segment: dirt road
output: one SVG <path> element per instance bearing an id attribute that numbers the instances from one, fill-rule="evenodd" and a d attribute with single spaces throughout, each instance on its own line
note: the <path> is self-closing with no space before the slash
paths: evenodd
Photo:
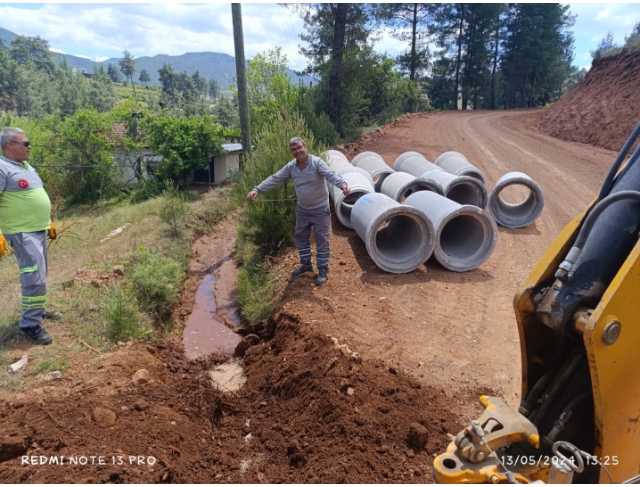
<path id="1" fill-rule="evenodd" d="M 348 150 L 350 160 L 356 152 L 368 150 L 379 153 L 390 166 L 403 151 L 418 151 L 432 162 L 444 151 L 454 150 L 462 153 L 486 175 L 489 192 L 499 177 L 510 171 L 522 171 L 534 179 L 544 191 L 546 205 L 540 218 L 528 228 L 511 230 L 500 227 L 497 246 L 491 258 L 477 270 L 460 274 L 447 271 L 432 259 L 427 266 L 405 275 L 389 275 L 377 269 L 368 256 L 364 245 L 354 231 L 345 229 L 334 217 L 332 239 L 333 261 L 328 285 L 314 290 L 310 279 L 290 290 L 284 309 L 316 328 L 342 339 L 365 357 L 384 358 L 425 383 L 449 388 L 453 394 L 458 387 L 488 387 L 501 394 L 512 404 L 517 404 L 520 390 L 520 356 L 518 335 L 512 305 L 514 293 L 565 224 L 581 212 L 595 195 L 615 157 L 614 152 L 585 145 L 561 141 L 532 131 L 532 121 L 540 112 L 466 112 L 432 114 L 400 120 L 365 138 L 356 150 Z"/>

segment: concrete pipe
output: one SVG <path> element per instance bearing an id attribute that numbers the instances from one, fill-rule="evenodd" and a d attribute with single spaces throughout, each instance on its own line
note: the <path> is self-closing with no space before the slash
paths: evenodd
<path id="1" fill-rule="evenodd" d="M 401 166 L 403 160 L 411 156 L 417 156 L 426 160 L 426 158 L 420 153 L 413 151 L 408 151 L 403 153 L 402 153 L 395 161 L 393 165 L 394 170 L 399 171 L 399 167 Z"/>
<path id="2" fill-rule="evenodd" d="M 384 164 L 385 160 L 378 154 L 375 152 L 370 151 L 366 151 L 359 154 L 358 154 L 353 158 L 351 162 L 354 166 L 359 167 L 359 161 L 365 158 L 374 157 L 381 160 Z"/>
<path id="3" fill-rule="evenodd" d="M 432 171 L 444 172 L 441 168 L 428 161 L 423 156 L 410 155 L 402 160 L 396 166 L 394 163 L 394 170 L 408 173 L 416 177 L 421 177 L 424 173 Z"/>
<path id="4" fill-rule="evenodd" d="M 486 186 L 486 180 L 484 174 L 467 160 L 466 157 L 459 153 L 454 151 L 450 151 L 442 154 L 436 159 L 435 164 L 450 173 L 456 175 L 473 177 L 480 180 Z"/>
<path id="5" fill-rule="evenodd" d="M 351 215 L 354 204 L 363 196 L 370 193 L 375 193 L 369 176 L 357 171 L 348 171 L 341 175 L 341 176 L 348 185 L 350 189 L 349 195 L 345 196 L 342 190 L 332 185 L 330 189 L 330 193 L 335 207 L 335 212 L 338 219 L 345 227 L 353 229 L 351 221 Z"/>
<path id="6" fill-rule="evenodd" d="M 352 166 L 347 167 L 341 167 L 338 171 L 337 169 L 336 173 L 341 176 L 345 173 L 350 172 L 357 172 L 365 176 L 370 182 L 373 187 L 374 185 L 374 181 L 370 174 L 365 170 L 361 168 Z"/>
<path id="7" fill-rule="evenodd" d="M 410 174 L 403 172 L 396 172 L 386 177 L 381 186 L 380 192 L 388 196 L 398 202 L 403 203 L 408 196 L 417 191 L 434 191 L 442 195 L 441 189 L 437 185 L 422 178 L 418 178 Z"/>
<path id="8" fill-rule="evenodd" d="M 444 171 L 430 171 L 422 175 L 422 178 L 440 189 L 439 193 L 461 205 L 471 205 L 485 209 L 488 199 L 486 187 L 478 179 L 467 176 L 457 176 Z"/>
<path id="9" fill-rule="evenodd" d="M 369 255 L 378 267 L 385 271 L 397 274 L 411 272 L 424 263 L 433 253 L 435 242 L 435 232 L 434 225 L 422 211 L 410 206 L 403 205 L 380 193 L 372 193 L 361 197 L 354 206 L 351 216 L 353 227 L 364 242 Z"/>
<path id="10" fill-rule="evenodd" d="M 331 170 L 336 171 L 336 172 L 342 169 L 346 168 L 353 167 L 346 158 L 343 158 L 335 156 L 328 156 L 326 160 L 327 164 Z"/>
<path id="11" fill-rule="evenodd" d="M 353 165 L 366 171 L 372 177 L 374 184 L 374 188 L 376 192 L 380 192 L 382 183 L 388 175 L 393 174 L 395 171 L 387 165 L 381 157 L 375 155 L 360 157 L 364 154 L 375 154 L 373 153 L 362 153 L 355 157 L 352 162 Z"/>
<path id="12" fill-rule="evenodd" d="M 496 246 L 498 230 L 495 221 L 489 213 L 477 207 L 469 205 L 461 205 L 434 192 L 423 191 L 412 194 L 405 202 L 405 206 L 412 206 L 423 211 L 433 223 L 436 231 L 436 242 L 434 252 L 436 258 L 446 269 L 457 272 L 463 272 L 475 269 L 481 265 L 489 258 Z"/>
<path id="13" fill-rule="evenodd" d="M 534 222 L 540 215 L 544 206 L 544 198 L 541 187 L 527 175 L 520 172 L 511 172 L 502 176 L 498 181 L 489 198 L 489 209 L 493 215 L 497 223 L 508 228 L 520 228 L 525 227 Z M 504 197 L 506 196 L 503 192 L 508 186 L 516 186 L 519 193 L 518 202 L 507 202 Z M 527 193 L 526 196 L 522 196 L 523 191 Z"/>
<path id="14" fill-rule="evenodd" d="M 340 159 L 344 159 L 345 162 L 349 163 L 348 159 L 342 152 L 334 150 L 327 150 L 325 154 L 326 154 L 326 159 L 328 163 L 328 159 L 336 159 L 336 158 Z"/>

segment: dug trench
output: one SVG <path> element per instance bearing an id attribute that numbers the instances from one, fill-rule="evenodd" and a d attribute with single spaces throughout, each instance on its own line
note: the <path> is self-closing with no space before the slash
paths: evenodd
<path id="1" fill-rule="evenodd" d="M 383 361 L 355 353 L 282 307 L 274 312 L 258 335 L 244 337 L 235 359 L 215 353 L 192 360 L 186 357 L 182 338 L 166 339 L 154 345 L 138 342 L 121 345 L 102 355 L 102 360 L 74 364 L 60 382 L 21 393 L 6 395 L 0 405 L 0 483 L 302 483 L 377 483 L 432 482 L 432 458 L 446 448 L 451 434 L 456 434 L 470 417 L 469 407 L 484 390 L 457 391 L 455 403 L 445 390 L 422 383 Z M 233 251 L 235 227 L 231 219 L 222 222 L 213 233 L 195 242 L 190 274 L 174 317 L 181 325 L 189 320 L 199 283 Z M 226 395 L 213 388 L 209 371 L 219 363 L 238 359 L 245 368 L 247 382 L 238 392 Z M 300 286 L 290 281 L 281 299 L 286 303 L 296 296 Z M 278 259 L 286 268 L 293 266 L 291 250 Z"/>

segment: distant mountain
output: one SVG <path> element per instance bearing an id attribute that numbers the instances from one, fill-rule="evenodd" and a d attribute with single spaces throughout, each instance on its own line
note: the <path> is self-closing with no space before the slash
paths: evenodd
<path id="1" fill-rule="evenodd" d="M 0 40 L 4 43 L 5 47 L 8 47 L 12 40 L 18 35 L 10 31 L 0 27 Z"/>
<path id="2" fill-rule="evenodd" d="M 138 83 L 138 76 L 142 69 L 146 69 L 151 79 L 151 84 L 160 85 L 157 69 L 161 68 L 163 63 L 171 63 L 176 72 L 186 71 L 190 76 L 197 71 L 205 78 L 217 80 L 222 90 L 227 90 L 230 84 L 235 85 L 233 78 L 236 74 L 235 61 L 234 57 L 226 54 L 213 52 L 202 52 L 200 53 L 187 53 L 177 56 L 172 56 L 164 54 L 156 55 L 151 57 L 147 56 L 140 57 L 135 59 L 137 71 L 134 75 L 134 81 Z M 100 63 L 81 57 L 65 54 L 54 53 L 53 60 L 59 64 L 64 58 L 70 67 L 84 70 L 88 73 L 92 73 L 96 64 L 102 64 L 106 67 L 110 64 L 118 65 L 118 58 L 112 58 Z M 9 46 L 10 42 L 18 35 L 0 27 L 0 37 L 4 42 L 5 46 Z M 293 84 L 297 84 L 300 78 L 291 70 L 287 70 Z M 312 81 L 316 81 L 315 77 L 305 76 L 301 78 L 306 86 Z"/>

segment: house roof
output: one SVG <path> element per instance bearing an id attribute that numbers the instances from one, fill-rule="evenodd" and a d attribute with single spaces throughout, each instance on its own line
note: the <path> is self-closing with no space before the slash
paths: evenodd
<path id="1" fill-rule="evenodd" d="M 222 148 L 227 152 L 237 152 L 242 151 L 243 148 L 241 143 L 224 143 L 220 145 L 222 146 Z"/>

